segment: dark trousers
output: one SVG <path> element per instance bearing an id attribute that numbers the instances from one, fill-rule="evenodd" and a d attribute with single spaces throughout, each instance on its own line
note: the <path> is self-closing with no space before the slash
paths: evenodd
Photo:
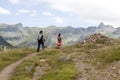
<path id="1" fill-rule="evenodd" d="M 39 41 L 38 39 L 38 43 L 37 52 L 41 51 L 40 50 L 40 46 L 42 45 L 42 49 L 44 50 L 44 42 L 43 41 Z"/>

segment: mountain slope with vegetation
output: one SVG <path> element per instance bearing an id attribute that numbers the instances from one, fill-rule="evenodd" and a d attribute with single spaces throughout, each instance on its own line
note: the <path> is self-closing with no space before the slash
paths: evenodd
<path id="1" fill-rule="evenodd" d="M 45 50 L 39 53 L 38 55 L 31 59 L 27 60 L 20 64 L 16 71 L 14 75 L 10 80 L 119 80 L 120 78 L 120 41 L 104 36 L 99 33 L 92 35 L 83 42 L 78 43 L 74 45 L 66 47 L 62 47 L 59 49 L 54 48 L 48 49 Z"/>
<path id="2" fill-rule="evenodd" d="M 52 46 L 51 47 L 56 45 L 56 38 L 59 32 L 60 33 L 62 34 L 63 41 L 63 45 L 66 46 L 71 45 L 77 42 L 82 41 L 87 37 L 92 34 L 97 33 L 95 32 L 101 33 L 107 36 L 114 38 L 119 38 L 120 36 L 119 31 L 120 33 L 120 29 L 119 28 L 115 28 L 110 25 L 106 25 L 103 23 L 101 23 L 97 26 L 91 26 L 87 28 L 83 28 L 81 27 L 75 28 L 71 26 L 61 27 L 57 27 L 53 25 L 43 28 L 35 27 L 23 27 L 22 23 L 18 23 L 18 24 L 11 25 L 5 24 L 0 24 L 0 35 L 2 35 L 6 41 L 7 41 L 13 45 L 15 46 L 19 46 L 24 47 L 24 46 L 35 47 L 37 44 L 37 36 L 40 30 L 43 30 L 44 32 L 45 37 L 46 39 L 46 43 L 44 43 L 48 46 Z"/>
<path id="3" fill-rule="evenodd" d="M 5 40 L 0 34 L 0 50 L 3 50 L 1 49 L 5 47 L 8 48 L 13 48 L 13 46 L 6 41 Z"/>

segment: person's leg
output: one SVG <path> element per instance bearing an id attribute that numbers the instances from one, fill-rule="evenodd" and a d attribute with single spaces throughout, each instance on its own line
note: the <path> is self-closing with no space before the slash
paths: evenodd
<path id="1" fill-rule="evenodd" d="M 44 42 L 42 42 L 42 48 L 44 51 Z"/>
<path id="2" fill-rule="evenodd" d="M 40 42 L 38 41 L 37 53 L 38 51 L 39 53 L 40 47 Z"/>

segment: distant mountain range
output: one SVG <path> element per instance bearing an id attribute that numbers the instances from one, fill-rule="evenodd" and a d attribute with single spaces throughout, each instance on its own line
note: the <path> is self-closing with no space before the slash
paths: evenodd
<path id="1" fill-rule="evenodd" d="M 46 39 L 46 43 L 44 43 L 48 46 L 55 46 L 57 39 L 56 41 L 57 34 L 61 33 L 62 35 L 63 40 L 63 44 L 64 46 L 69 45 L 71 45 L 75 43 L 83 40 L 90 35 L 96 33 L 102 33 L 102 34 L 112 38 L 120 38 L 120 27 L 118 28 L 114 28 L 114 27 L 110 25 L 106 25 L 102 22 L 97 26 L 91 26 L 87 28 L 81 28 L 83 27 L 75 28 L 71 26 L 61 27 L 54 26 L 54 25 L 43 28 L 35 27 L 23 27 L 22 23 L 14 24 L 15 25 L 4 24 L 0 24 L 0 35 L 2 35 L 6 41 L 7 41 L 13 45 L 16 46 L 22 46 L 20 47 L 27 46 L 31 46 L 29 47 L 36 46 L 37 44 L 37 37 L 40 30 L 43 30 L 44 32 L 45 37 Z"/>

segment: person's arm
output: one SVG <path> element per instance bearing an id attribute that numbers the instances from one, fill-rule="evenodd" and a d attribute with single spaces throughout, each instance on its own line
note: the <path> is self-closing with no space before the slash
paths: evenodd
<path id="1" fill-rule="evenodd" d="M 41 35 L 41 38 L 43 38 L 43 35 Z"/>
<path id="2" fill-rule="evenodd" d="M 43 35 L 41 35 L 41 39 L 45 42 L 45 39 Z"/>

